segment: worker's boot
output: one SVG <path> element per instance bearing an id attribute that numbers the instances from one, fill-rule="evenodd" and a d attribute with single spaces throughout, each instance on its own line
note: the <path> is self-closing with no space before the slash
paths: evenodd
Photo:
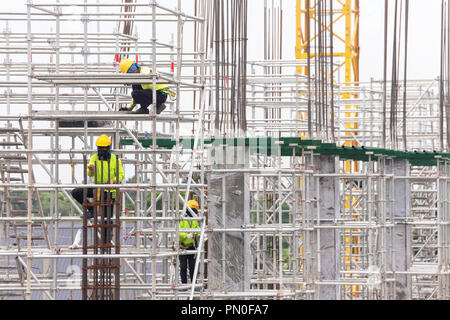
<path id="1" fill-rule="evenodd" d="M 148 108 L 145 108 L 141 107 L 134 113 L 139 114 L 149 114 L 149 112 Z"/>
<path id="2" fill-rule="evenodd" d="M 157 114 L 160 114 L 164 109 L 165 111 L 166 105 L 164 103 L 160 103 L 162 104 L 157 105 L 157 111 L 156 109 Z"/>

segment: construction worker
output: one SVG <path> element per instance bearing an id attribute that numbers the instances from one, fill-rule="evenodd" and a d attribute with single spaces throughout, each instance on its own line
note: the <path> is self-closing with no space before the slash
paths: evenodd
<path id="1" fill-rule="evenodd" d="M 140 104 L 141 107 L 134 113 L 143 114 L 149 114 L 148 108 L 153 102 L 153 84 L 132 84 L 132 100 L 128 108 L 121 108 L 120 111 L 132 111 L 137 104 Z M 122 73 L 126 74 L 128 73 L 151 74 L 152 70 L 148 67 L 142 66 L 142 67 L 133 61 L 128 59 L 122 59 L 119 64 L 119 67 Z M 156 87 L 156 113 L 160 114 L 166 107 L 165 103 L 167 99 L 169 90 L 167 84 L 157 84 Z"/>
<path id="2" fill-rule="evenodd" d="M 115 155 L 111 154 L 111 141 L 108 136 L 103 134 L 96 140 L 97 152 L 90 159 L 87 171 L 88 176 L 94 177 L 94 181 L 98 184 L 115 184 L 117 181 L 117 173 L 119 178 L 119 183 L 121 183 L 124 177 L 124 172 L 122 166 L 121 160 L 117 159 Z M 83 204 L 83 188 L 76 188 L 71 191 L 73 197 L 81 204 Z M 88 205 L 87 210 L 86 218 L 90 220 L 93 216 L 93 207 Z M 94 188 L 87 188 L 87 198 L 94 198 Z M 111 189 L 111 198 L 116 199 L 116 189 Z M 107 199 L 109 190 L 104 191 L 104 199 Z M 103 173 L 101 172 L 103 167 Z"/>
<path id="3" fill-rule="evenodd" d="M 191 281 L 193 280 L 195 265 L 195 254 L 186 254 L 184 255 L 179 255 L 180 267 L 180 274 L 182 283 L 187 283 L 187 269 L 189 266 L 189 273 Z M 199 236 L 199 232 L 179 232 L 179 244 L 181 249 L 188 250 L 195 250 L 196 244 L 198 241 Z M 179 224 L 180 231 L 187 228 L 192 229 L 199 228 L 198 221 L 194 220 L 181 220 Z M 190 200 L 187 204 L 197 215 L 199 207 L 197 200 Z M 187 208 L 186 213 L 187 217 L 192 217 L 192 215 Z"/>

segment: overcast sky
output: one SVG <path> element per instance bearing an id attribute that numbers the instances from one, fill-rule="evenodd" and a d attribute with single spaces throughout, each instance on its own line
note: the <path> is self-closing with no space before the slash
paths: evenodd
<path id="1" fill-rule="evenodd" d="M 435 78 L 439 75 L 440 55 L 440 24 L 441 4 L 441 0 L 414 0 L 410 1 L 410 7 L 408 45 L 408 78 L 415 79 L 428 79 Z M 366 81 L 373 77 L 376 79 L 382 79 L 384 36 L 384 0 L 361 0 L 360 43 L 361 50 L 360 69 L 362 81 Z M 392 20 L 390 22 L 389 29 L 391 34 L 393 31 Z M 395 1 L 389 0 L 391 6 Z M 391 7 L 390 15 L 391 17 L 393 12 Z M 392 48 L 392 39 L 389 44 Z"/>
<path id="2" fill-rule="evenodd" d="M 410 5 L 410 18 L 408 60 L 408 79 L 435 79 L 439 74 L 440 50 L 440 0 L 413 0 Z M 373 78 L 377 80 L 382 79 L 383 71 L 384 0 L 360 0 L 360 80 L 364 82 Z M 248 37 L 248 60 L 263 60 L 263 26 L 264 0 L 248 0 L 249 6 L 248 27 Z M 283 59 L 295 60 L 296 29 L 295 0 L 282 0 L 283 12 Z M 26 12 L 26 0 L 16 0 L 3 7 L 2 12 Z M 169 42 L 170 36 L 174 31 L 165 25 L 157 29 L 159 41 Z M 63 25 L 63 32 L 83 32 L 83 26 L 79 20 Z M 48 32 L 50 28 L 55 28 L 55 23 L 33 23 L 33 32 Z M 185 51 L 193 42 L 191 26 L 186 25 L 184 35 Z M 16 23 L 10 21 L 11 32 L 26 32 L 26 22 Z M 138 36 L 150 39 L 148 23 L 144 24 L 138 25 Z M 113 32 L 116 22 L 107 22 L 100 25 L 102 32 Z M 177 0 L 162 0 L 158 2 L 170 8 L 175 8 Z M 182 0 L 182 6 L 192 13 L 192 1 Z M 33 56 L 33 61 L 41 59 L 48 63 L 48 55 Z M 96 31 L 97 23 L 92 21 L 89 25 L 92 31 Z M 82 3 L 82 0 L 62 0 L 59 2 Z M 72 9 L 74 13 L 83 11 L 79 8 L 66 8 L 64 12 Z M 390 15 L 390 33 L 392 33 L 392 9 Z M 3 31 L 6 22 L 0 20 L 0 27 Z M 65 168 L 67 173 L 67 178 L 70 177 L 70 168 Z M 12 59 L 26 59 L 26 55 L 19 58 L 16 56 Z M 82 62 L 82 58 L 80 54 L 75 58 Z M 37 172 L 38 176 L 47 176 L 42 172 Z M 267 0 L 268 5 L 272 6 L 272 0 Z M 274 0 L 275 5 L 279 4 L 281 0 Z M 4 60 L 4 55 L 0 55 L 0 62 Z M 112 62 L 114 57 L 105 57 Z M 150 53 L 148 49 L 141 49 L 142 54 L 146 50 Z M 91 57 L 89 61 L 96 60 L 96 57 Z M 389 62 L 393 54 L 389 53 Z M 88 2 L 93 3 L 98 0 L 91 0 Z M 391 37 L 389 43 L 390 48 L 392 44 Z M 403 68 L 400 73 L 403 79 Z M 389 1 L 391 6 L 395 1 Z M 148 0 L 139 2 L 149 3 Z M 52 0 L 45 0 L 46 4 Z M 399 4 L 405 1 L 399 0 Z M 16 113 L 19 108 L 15 107 Z M 33 3 L 41 2 L 37 0 Z M 82 48 L 82 43 L 78 46 Z M 112 0 L 108 2 L 117 2 Z"/>
<path id="3" fill-rule="evenodd" d="M 439 72 L 440 24 L 440 0 L 415 0 L 410 2 L 410 10 L 408 64 L 408 78 L 415 79 L 424 78 L 428 79 L 435 78 Z M 360 0 L 360 46 L 361 50 L 360 65 L 360 81 L 367 81 L 372 77 L 379 80 L 382 76 L 383 58 L 384 0 Z M 248 0 L 249 6 L 249 59 L 262 59 L 263 37 L 263 18 L 264 0 Z M 283 12 L 283 59 L 295 59 L 295 33 L 296 23 L 295 10 L 296 0 L 282 0 Z M 3 7 L 2 11 L 17 12 L 26 12 L 26 0 L 16 0 L 8 3 L 8 7 Z M 176 0 L 165 0 L 158 2 L 170 8 L 175 8 Z M 82 32 L 82 23 L 74 23 L 69 26 L 72 30 Z M 182 5 L 187 11 L 191 10 L 193 1 L 183 0 Z M 266 0 L 270 8 L 273 1 L 276 7 L 281 0 Z M 104 31 L 110 28 L 111 22 L 102 24 L 101 29 Z M 59 2 L 81 3 L 81 0 L 62 0 Z M 190 33 L 185 31 L 185 43 L 189 41 Z M 390 17 L 393 16 L 392 8 L 394 1 L 389 1 L 391 6 Z M 145 33 L 142 27 L 138 31 L 142 37 Z M 96 22 L 91 22 L 90 27 L 96 27 Z M 14 32 L 21 28 L 17 26 L 12 28 Z M 389 25 L 392 34 L 392 18 Z M 33 31 L 40 27 L 34 24 Z M 392 40 L 389 38 L 389 46 L 392 47 Z M 407 0 L 399 0 L 399 5 Z M 97 0 L 89 0 L 90 4 Z M 389 60 L 393 59 L 390 53 Z M 165 38 L 164 34 L 159 37 Z M 23 28 L 27 27 L 23 24 Z"/>

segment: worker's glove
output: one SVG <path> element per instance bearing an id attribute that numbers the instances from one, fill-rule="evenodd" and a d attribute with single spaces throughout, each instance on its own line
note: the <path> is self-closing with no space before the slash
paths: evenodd
<path id="1" fill-rule="evenodd" d="M 190 232 L 187 236 L 188 239 L 193 239 L 194 235 L 191 233 Z"/>
<path id="2" fill-rule="evenodd" d="M 93 165 L 89 165 L 88 168 L 89 174 L 92 176 L 93 175 L 95 170 L 95 166 Z"/>
<path id="3" fill-rule="evenodd" d="M 136 103 L 134 103 L 134 99 L 132 99 L 128 108 L 121 107 L 119 110 L 120 111 L 132 111 L 136 105 Z"/>

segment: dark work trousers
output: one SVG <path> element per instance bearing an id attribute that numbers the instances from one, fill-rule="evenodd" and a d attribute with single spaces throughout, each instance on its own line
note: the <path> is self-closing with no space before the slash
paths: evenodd
<path id="1" fill-rule="evenodd" d="M 82 205 L 83 203 L 83 189 L 85 188 L 74 188 L 71 193 L 74 199 Z M 103 215 L 105 217 L 104 221 L 106 225 L 107 222 L 108 208 L 109 207 L 109 211 L 111 223 L 116 223 L 113 219 L 114 207 L 114 205 L 109 205 L 111 206 L 104 206 L 103 209 L 104 210 Z M 109 243 L 111 239 L 111 228 L 103 228 L 104 230 L 103 236 L 104 240 L 104 243 Z M 87 198 L 94 198 L 93 191 L 95 190 L 92 188 L 87 188 Z M 108 192 L 105 191 L 103 196 L 105 201 L 108 199 Z M 101 223 L 101 216 L 97 217 L 98 221 L 98 223 Z M 88 210 L 93 210 L 94 207 L 88 207 Z M 111 199 L 115 199 L 112 196 L 111 194 L 111 198 Z"/>
<path id="2" fill-rule="evenodd" d="M 194 254 L 190 254 L 186 255 L 179 255 L 180 266 L 180 270 L 181 282 L 183 283 L 187 283 L 187 269 L 189 266 L 189 273 L 191 281 L 192 282 L 194 274 L 195 265 L 195 261 Z M 195 246 L 191 246 L 185 250 L 195 250 Z"/>
<path id="3" fill-rule="evenodd" d="M 148 89 L 142 90 L 135 90 L 133 87 L 133 90 L 131 94 L 134 102 L 136 104 L 140 104 L 141 108 L 148 108 L 153 102 L 153 90 Z M 157 91 L 157 106 L 167 101 L 167 94 L 160 91 Z"/>

